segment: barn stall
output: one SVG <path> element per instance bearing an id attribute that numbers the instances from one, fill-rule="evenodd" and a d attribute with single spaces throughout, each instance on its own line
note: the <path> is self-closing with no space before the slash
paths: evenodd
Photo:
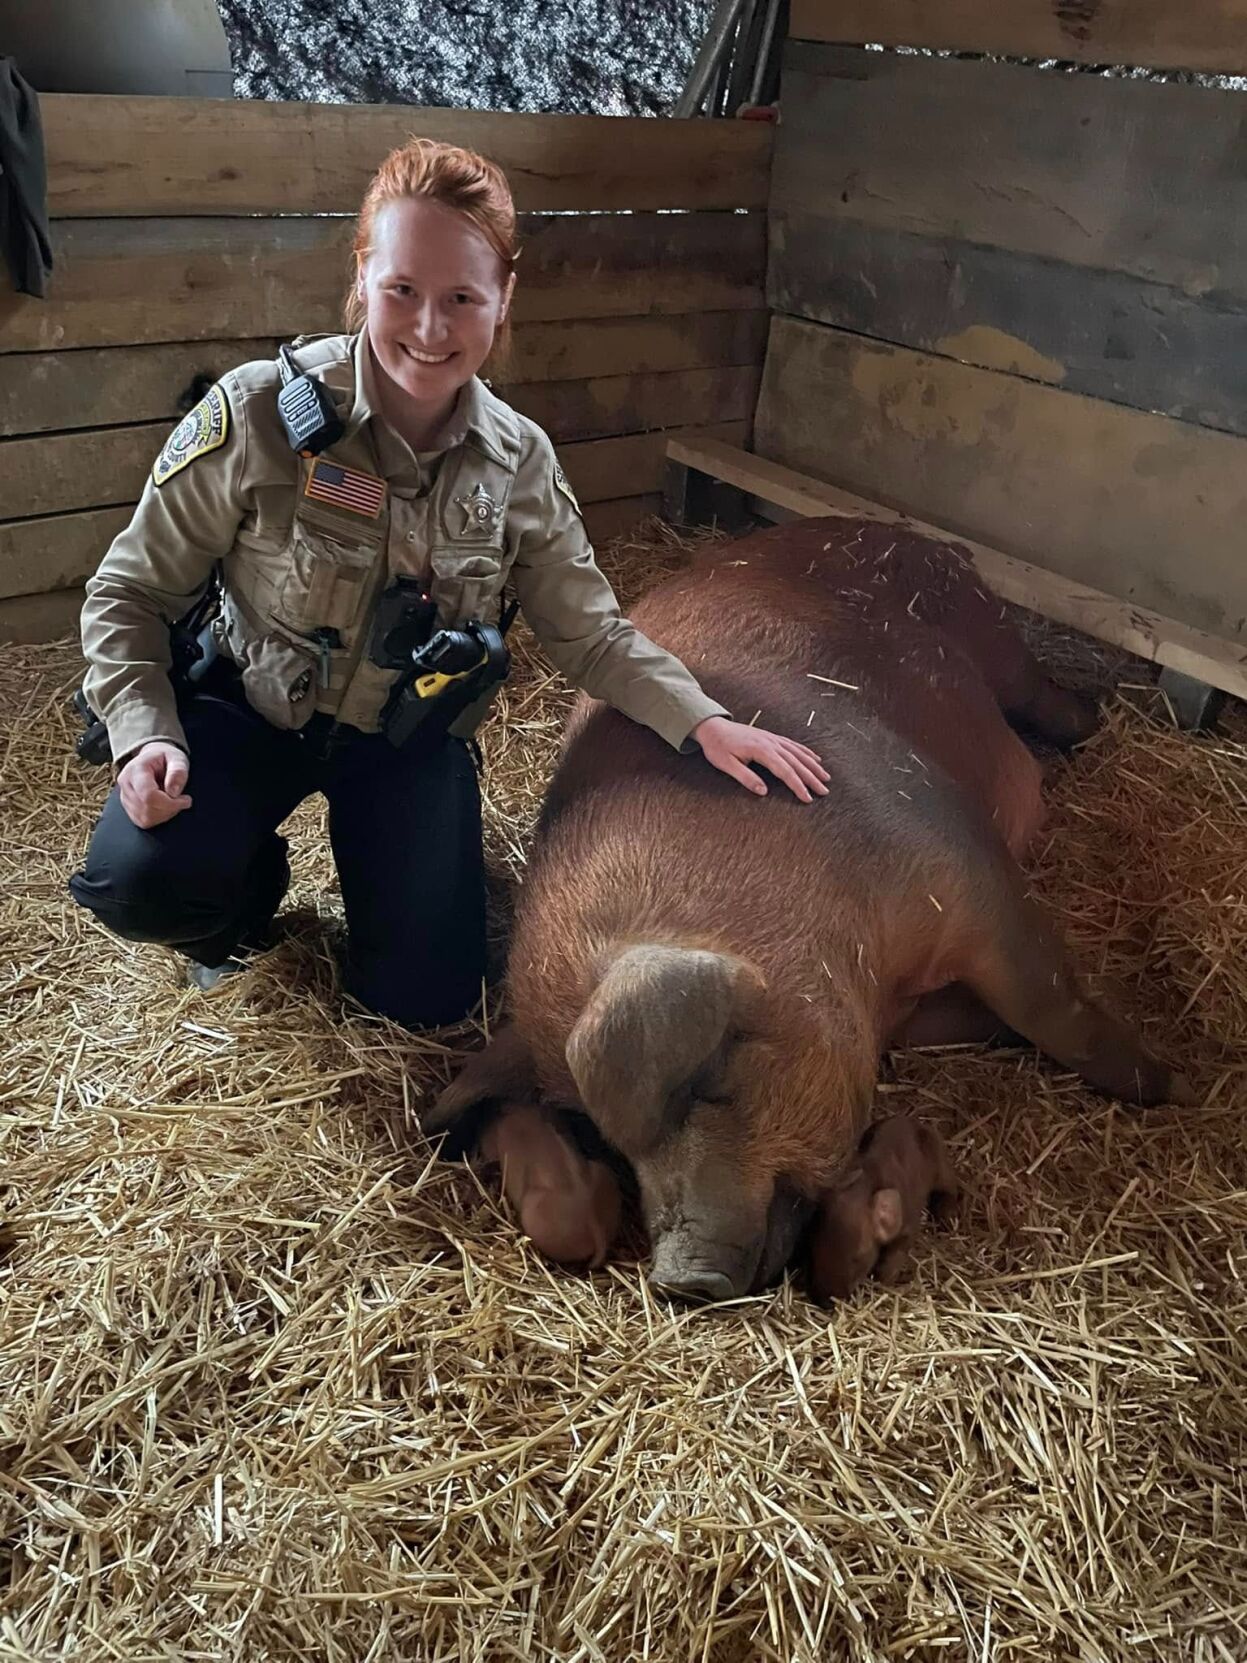
<path id="1" fill-rule="evenodd" d="M 1087 74 L 982 54 L 1233 73 L 1247 66 L 1234 8 L 857 5 L 794 4 L 779 126 L 49 95 L 43 100 L 57 269 L 47 301 L 0 295 L 0 583 L 6 1049 L 0 1274 L 0 1635 L 13 1658 L 823 1658 L 1237 1659 L 1246 1649 L 1242 1134 L 1247 721 L 1237 700 L 1195 736 L 1174 721 L 1244 689 L 1244 457 L 1241 91 L 1212 84 Z M 624 599 L 687 559 L 701 517 L 845 510 L 863 499 L 958 534 L 1060 677 L 1104 695 L 1103 731 L 1050 773 L 1051 818 L 1032 870 L 1091 984 L 1199 1082 L 1200 1108 L 1129 1113 L 1027 1051 L 963 1049 L 893 1054 L 878 1099 L 940 1126 L 970 1194 L 955 1228 L 926 1236 L 910 1282 L 819 1312 L 792 1284 L 720 1311 L 677 1310 L 652 1298 L 639 1243 L 591 1279 L 546 1267 L 471 1172 L 435 1162 L 417 1118 L 481 1028 L 413 1036 L 341 1003 L 331 965 L 338 901 L 319 809 L 298 812 L 289 937 L 209 1000 L 184 988 L 173 956 L 114 941 L 64 896 L 106 784 L 71 757 L 79 588 L 133 504 L 153 454 L 199 378 L 338 320 L 351 211 L 377 158 L 412 129 L 474 144 L 508 168 L 526 221 L 509 397 L 549 429 Z M 526 642 L 487 742 L 487 830 L 499 943 L 568 694 Z"/>

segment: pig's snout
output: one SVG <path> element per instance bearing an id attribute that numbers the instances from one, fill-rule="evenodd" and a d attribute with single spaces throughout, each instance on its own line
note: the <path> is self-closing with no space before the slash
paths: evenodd
<path id="1" fill-rule="evenodd" d="M 727 1275 L 711 1269 L 699 1269 L 690 1267 L 673 1274 L 672 1279 L 659 1281 L 652 1271 L 650 1279 L 657 1292 L 696 1303 L 721 1303 L 737 1297 L 739 1292 Z"/>
<path id="2" fill-rule="evenodd" d="M 763 1247 L 762 1239 L 745 1247 L 700 1239 L 686 1231 L 672 1230 L 655 1241 L 649 1275 L 650 1285 L 662 1293 L 696 1302 L 719 1302 L 746 1295 L 752 1287 Z"/>
<path id="3" fill-rule="evenodd" d="M 649 1280 L 655 1288 L 670 1295 L 700 1302 L 720 1302 L 763 1289 L 781 1278 L 790 1262 L 815 1210 L 815 1205 L 782 1180 L 773 1191 L 763 1230 L 745 1246 L 675 1228 L 660 1236 L 655 1245 Z"/>
<path id="4" fill-rule="evenodd" d="M 762 1230 L 755 1236 L 736 1218 L 730 1231 L 722 1228 L 722 1221 L 681 1221 L 673 1227 L 653 1235 L 653 1255 L 650 1261 L 650 1287 L 673 1297 L 717 1304 L 724 1299 L 739 1299 L 755 1285 L 767 1240 Z"/>

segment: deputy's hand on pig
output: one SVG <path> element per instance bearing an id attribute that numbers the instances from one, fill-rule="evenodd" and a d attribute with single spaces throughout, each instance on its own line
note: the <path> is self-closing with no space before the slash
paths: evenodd
<path id="1" fill-rule="evenodd" d="M 712 716 L 699 723 L 691 733 L 712 766 L 731 777 L 758 796 L 767 794 L 767 786 L 748 764 L 755 763 L 763 767 L 789 788 L 800 801 L 810 803 L 812 794 L 827 795 L 829 775 L 816 752 L 795 741 L 767 730 L 733 721 L 723 716 Z"/>

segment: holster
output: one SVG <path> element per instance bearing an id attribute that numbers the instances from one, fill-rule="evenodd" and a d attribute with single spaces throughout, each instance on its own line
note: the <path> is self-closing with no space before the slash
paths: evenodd
<path id="1" fill-rule="evenodd" d="M 388 741 L 400 750 L 418 743 L 422 747 L 438 742 L 447 735 L 460 716 L 508 677 L 511 657 L 503 639 L 511 617 L 507 616 L 501 628 L 472 621 L 461 630 L 441 630 L 412 655 L 412 665 L 397 684 L 381 716 L 381 728 Z"/>

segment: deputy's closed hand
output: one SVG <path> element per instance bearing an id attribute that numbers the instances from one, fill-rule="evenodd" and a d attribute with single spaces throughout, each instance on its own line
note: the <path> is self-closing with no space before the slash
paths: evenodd
<path id="1" fill-rule="evenodd" d="M 719 716 L 704 719 L 692 732 L 710 763 L 757 795 L 766 795 L 767 786 L 748 764 L 759 763 L 789 788 L 800 801 L 810 803 L 813 795 L 827 795 L 829 776 L 818 755 L 806 746 L 783 736 Z"/>
<path id="2" fill-rule="evenodd" d="M 141 829 L 149 829 L 164 823 L 191 806 L 192 798 L 184 793 L 189 771 L 189 757 L 177 746 L 161 740 L 143 745 L 125 764 L 118 777 L 118 789 L 123 808 L 133 823 Z"/>

